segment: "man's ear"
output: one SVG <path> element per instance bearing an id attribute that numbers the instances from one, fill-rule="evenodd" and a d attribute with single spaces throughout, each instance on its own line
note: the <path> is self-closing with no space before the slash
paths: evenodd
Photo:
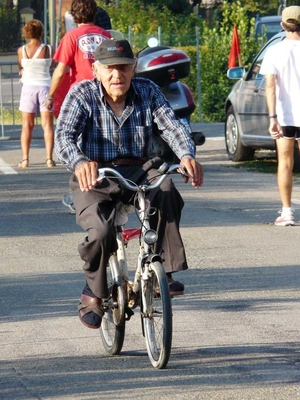
<path id="1" fill-rule="evenodd" d="M 96 77 L 97 67 L 96 68 L 95 63 L 93 63 L 92 66 L 92 72 L 94 77 Z"/>

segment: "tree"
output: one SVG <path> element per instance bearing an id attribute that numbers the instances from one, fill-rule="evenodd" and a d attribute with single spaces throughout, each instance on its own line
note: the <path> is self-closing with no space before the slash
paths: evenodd
<path id="1" fill-rule="evenodd" d="M 242 7 L 246 10 L 247 14 L 251 16 L 255 16 L 258 13 L 262 15 L 276 15 L 278 10 L 279 2 L 278 0 L 269 0 L 268 2 L 253 0 L 240 0 L 240 3 Z M 235 1 L 233 0 L 228 2 L 232 4 L 235 2 Z"/>
<path id="2" fill-rule="evenodd" d="M 143 0 L 142 3 L 146 6 L 152 5 L 158 8 L 160 8 L 167 7 L 172 13 L 179 14 L 185 14 L 190 12 L 190 6 L 187 0 L 153 0 L 151 1 L 147 0 Z"/>
<path id="3" fill-rule="evenodd" d="M 121 31 L 125 36 L 128 32 L 128 26 L 132 27 L 132 35 L 130 39 L 136 52 L 146 45 L 147 37 L 156 35 L 159 25 L 163 33 L 162 38 L 162 44 L 179 47 L 188 54 L 191 60 L 191 74 L 183 80 L 191 89 L 196 100 L 197 96 L 197 67 L 195 27 L 200 29 L 200 48 L 202 107 L 203 121 L 218 122 L 224 120 L 224 103 L 233 83 L 227 77 L 226 73 L 228 68 L 227 63 L 232 40 L 233 26 L 237 24 L 239 36 L 243 66 L 248 67 L 259 49 L 259 45 L 255 40 L 254 30 L 255 18 L 249 18 L 249 10 L 243 5 L 248 1 L 225 1 L 217 10 L 219 17 L 213 22 L 212 26 L 206 24 L 204 19 L 192 13 L 186 15 L 174 14 L 165 5 L 156 6 L 152 4 L 147 4 L 141 0 L 119 0 L 119 6 L 110 5 L 108 10 L 112 20 L 113 28 Z M 192 117 L 192 121 L 197 121 L 198 117 L 197 107 Z"/>

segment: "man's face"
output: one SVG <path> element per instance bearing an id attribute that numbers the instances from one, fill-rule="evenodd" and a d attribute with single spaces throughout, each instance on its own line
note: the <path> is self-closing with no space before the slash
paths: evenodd
<path id="1" fill-rule="evenodd" d="M 94 62 L 93 67 L 96 77 L 102 84 L 108 96 L 112 98 L 115 102 L 116 101 L 121 98 L 128 92 L 135 70 L 135 64 L 131 65 L 130 64 L 110 65 L 104 65 L 99 62 Z"/>

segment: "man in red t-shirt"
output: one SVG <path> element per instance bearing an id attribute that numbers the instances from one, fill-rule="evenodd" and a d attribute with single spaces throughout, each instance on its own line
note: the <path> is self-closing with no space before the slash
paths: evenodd
<path id="1" fill-rule="evenodd" d="M 55 111 L 54 109 L 55 117 L 58 117 L 61 105 L 66 94 L 72 85 L 85 79 L 93 79 L 92 66 L 94 59 L 94 53 L 97 46 L 104 40 L 111 38 L 111 34 L 93 23 L 98 10 L 95 0 L 73 0 L 71 7 L 71 14 L 78 27 L 67 32 L 61 41 L 55 53 L 53 58 L 58 64 L 52 76 L 52 80 L 47 99 L 47 107 L 52 108 L 54 103 Z M 58 96 L 53 96 L 61 83 L 63 87 Z M 70 68 L 70 75 L 66 74 L 68 67 Z"/>

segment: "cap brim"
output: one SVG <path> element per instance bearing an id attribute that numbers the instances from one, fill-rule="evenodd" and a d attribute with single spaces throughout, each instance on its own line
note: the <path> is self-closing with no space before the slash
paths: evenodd
<path id="1" fill-rule="evenodd" d="M 129 64 L 133 65 L 135 63 L 135 59 L 122 57 L 115 57 L 117 58 L 113 58 L 102 60 L 98 60 L 101 64 L 106 65 L 114 65 Z"/>
<path id="2" fill-rule="evenodd" d="M 299 25 L 299 23 L 297 22 L 289 22 L 281 21 L 287 25 L 287 27 L 294 27 Z"/>

